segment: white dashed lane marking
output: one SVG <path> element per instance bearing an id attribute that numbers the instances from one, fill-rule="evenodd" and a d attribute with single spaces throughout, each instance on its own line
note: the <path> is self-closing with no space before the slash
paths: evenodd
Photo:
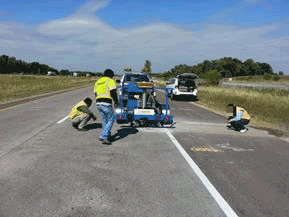
<path id="1" fill-rule="evenodd" d="M 69 118 L 68 117 L 67 115 L 66 117 L 65 117 L 57 122 L 57 124 L 61 124 L 62 123 Z"/>

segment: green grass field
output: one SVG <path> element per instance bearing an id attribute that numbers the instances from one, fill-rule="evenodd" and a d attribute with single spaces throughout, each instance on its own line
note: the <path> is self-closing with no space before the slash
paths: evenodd
<path id="1" fill-rule="evenodd" d="M 96 77 L 67 77 L 57 76 L 53 77 L 43 76 L 31 76 L 27 75 L 23 76 L 15 75 L 0 75 L 0 103 L 4 103 L 10 100 L 40 94 L 47 93 L 52 91 L 56 91 L 69 88 L 76 87 L 84 86 L 89 84 L 93 85 L 97 79 Z"/>

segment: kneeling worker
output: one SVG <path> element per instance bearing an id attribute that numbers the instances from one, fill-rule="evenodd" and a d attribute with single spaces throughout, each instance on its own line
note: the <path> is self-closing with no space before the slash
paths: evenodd
<path id="1" fill-rule="evenodd" d="M 73 107 L 71 111 L 68 115 L 68 117 L 72 122 L 72 126 L 80 131 L 85 131 L 88 129 L 84 128 L 88 121 L 89 121 L 92 117 L 94 121 L 97 119 L 95 115 L 90 111 L 89 107 L 91 106 L 92 102 L 93 101 L 89 98 L 87 98 L 81 101 Z"/>
<path id="2" fill-rule="evenodd" d="M 247 131 L 248 129 L 244 127 L 250 122 L 250 116 L 246 110 L 240 107 L 235 106 L 232 104 L 228 104 L 228 112 L 234 113 L 233 114 L 233 116 L 230 116 L 228 119 L 228 123 L 232 124 L 231 125 L 230 127 L 231 127 L 237 131 L 242 132 L 242 133 Z"/>

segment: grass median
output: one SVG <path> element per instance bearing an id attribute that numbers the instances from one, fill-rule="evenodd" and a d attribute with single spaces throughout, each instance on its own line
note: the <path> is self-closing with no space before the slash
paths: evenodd
<path id="1" fill-rule="evenodd" d="M 211 108 L 226 115 L 227 104 L 232 103 L 236 105 L 244 108 L 248 111 L 251 116 L 251 123 L 256 126 L 262 128 L 267 129 L 271 129 L 273 134 L 281 136 L 284 135 L 289 136 L 289 92 L 285 90 L 270 89 L 254 90 L 249 90 L 237 88 L 225 88 L 210 86 L 200 86 L 198 94 L 199 94 L 200 104 L 204 104 Z M 276 130 L 274 133 L 274 128 Z"/>
<path id="2" fill-rule="evenodd" d="M 0 75 L 0 103 L 4 103 L 10 100 L 15 99 L 46 93 L 70 88 L 75 87 L 79 87 L 91 84 L 92 86 L 98 78 L 95 77 L 71 77 L 57 76 L 53 77 L 43 76 L 32 76 L 26 75 L 22 76 L 16 75 Z"/>

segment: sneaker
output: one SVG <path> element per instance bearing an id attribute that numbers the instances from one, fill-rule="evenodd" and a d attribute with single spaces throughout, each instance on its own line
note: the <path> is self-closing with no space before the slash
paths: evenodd
<path id="1" fill-rule="evenodd" d="M 78 129 L 78 124 L 73 123 L 72 126 L 73 127 L 76 129 Z"/>
<path id="2" fill-rule="evenodd" d="M 247 129 L 245 128 L 243 129 L 241 129 L 240 132 L 243 133 L 247 131 Z"/>
<path id="3" fill-rule="evenodd" d="M 103 139 L 102 142 L 102 144 L 111 145 L 111 142 L 107 139 Z"/>

